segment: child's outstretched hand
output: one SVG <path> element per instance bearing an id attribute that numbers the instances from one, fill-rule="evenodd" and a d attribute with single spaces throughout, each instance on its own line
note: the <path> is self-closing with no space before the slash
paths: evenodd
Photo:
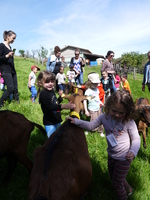
<path id="1" fill-rule="evenodd" d="M 131 162 L 135 157 L 134 153 L 130 151 L 129 151 L 126 156 L 126 159 Z"/>
<path id="2" fill-rule="evenodd" d="M 66 120 L 70 120 L 71 122 L 71 123 L 75 124 L 75 119 L 71 117 L 67 116 L 69 117 L 66 117 Z"/>
<path id="3" fill-rule="evenodd" d="M 61 107 L 61 109 L 73 109 L 77 106 L 74 104 L 70 101 L 70 102 L 66 104 L 62 104 Z"/>

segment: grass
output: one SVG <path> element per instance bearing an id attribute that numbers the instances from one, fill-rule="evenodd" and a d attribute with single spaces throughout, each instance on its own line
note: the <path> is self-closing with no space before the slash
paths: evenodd
<path id="1" fill-rule="evenodd" d="M 92 182 L 90 190 L 88 194 L 85 198 L 85 200 L 116 200 L 116 195 L 112 187 L 108 172 L 107 165 L 107 147 L 106 138 L 101 138 L 98 133 L 89 133 L 86 137 L 93 170 L 93 175 Z M 17 73 L 18 79 L 18 84 L 20 100 L 20 104 L 6 102 L 4 109 L 8 109 L 24 114 L 29 120 L 33 121 L 42 125 L 42 112 L 37 100 L 36 104 L 31 103 L 30 94 L 27 86 L 28 78 L 30 71 L 31 67 L 34 63 L 34 61 L 17 57 L 15 59 L 15 65 Z M 127 177 L 128 181 L 135 190 L 135 192 L 130 199 L 137 200 L 150 200 L 150 194 L 149 186 L 150 178 L 150 142 L 148 137 L 147 139 L 147 149 L 144 149 L 141 141 L 141 147 L 139 151 L 138 155 L 134 161 L 132 162 L 130 170 Z M 0 200 L 28 200 L 28 186 L 29 176 L 28 172 L 24 166 L 19 163 L 10 181 L 7 185 L 1 185 L 0 190 Z M 137 73 L 135 81 L 133 78 L 133 75 L 129 75 L 128 79 L 131 89 L 132 94 L 134 101 L 139 97 L 145 97 L 149 98 L 149 92 L 147 88 L 145 92 L 142 92 L 142 75 L 138 74 Z M 28 147 L 28 156 L 32 159 L 35 148 L 43 144 L 45 139 L 39 130 L 35 128 L 31 135 Z M 0 182 L 5 174 L 7 170 L 7 163 L 5 159 L 0 160 Z M 86 66 L 84 73 L 84 81 L 86 81 L 87 75 L 90 72 L 94 71 L 100 73 L 100 66 L 94 67 L 90 67 Z M 69 111 L 63 109 L 62 114 L 63 121 L 68 114 L 69 116 Z M 46 68 L 46 66 L 38 65 L 42 70 Z M 65 73 L 67 72 L 68 68 L 66 68 Z M 0 90 L 0 96 L 2 93 Z"/>

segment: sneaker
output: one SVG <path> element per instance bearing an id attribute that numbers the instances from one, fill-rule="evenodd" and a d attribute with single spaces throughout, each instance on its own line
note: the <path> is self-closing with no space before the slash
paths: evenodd
<path id="1" fill-rule="evenodd" d="M 105 137 L 104 133 L 102 131 L 100 134 L 101 137 Z"/>
<path id="2" fill-rule="evenodd" d="M 134 193 L 134 189 L 132 187 L 132 191 L 131 191 L 126 195 L 129 197 Z"/>
<path id="3" fill-rule="evenodd" d="M 35 100 L 34 97 L 33 99 L 32 97 L 31 100 L 34 104 Z"/>
<path id="4" fill-rule="evenodd" d="M 85 135 L 88 135 L 88 133 L 89 132 L 85 131 Z"/>

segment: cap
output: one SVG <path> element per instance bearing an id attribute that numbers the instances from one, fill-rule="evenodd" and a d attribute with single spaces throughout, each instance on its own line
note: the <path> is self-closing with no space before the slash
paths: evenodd
<path id="1" fill-rule="evenodd" d="M 34 70 L 32 69 L 37 68 L 38 71 L 40 71 L 40 68 L 34 65 L 32 67 L 31 65 L 31 70 Z"/>
<path id="2" fill-rule="evenodd" d="M 100 83 L 100 81 L 99 74 L 97 73 L 92 73 L 88 75 L 88 79 L 93 83 Z"/>
<path id="3" fill-rule="evenodd" d="M 71 63 L 69 66 L 70 68 L 75 66 Z"/>

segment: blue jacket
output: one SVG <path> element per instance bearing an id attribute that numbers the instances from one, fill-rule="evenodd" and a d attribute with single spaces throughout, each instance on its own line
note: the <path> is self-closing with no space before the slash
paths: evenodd
<path id="1" fill-rule="evenodd" d="M 56 64 L 57 57 L 55 55 L 51 55 L 48 59 L 47 61 L 46 68 L 47 71 L 53 72 Z"/>
<path id="2" fill-rule="evenodd" d="M 144 73 L 143 82 L 142 84 L 145 85 L 146 83 L 150 83 L 150 61 L 148 61 L 145 65 L 144 69 Z"/>

